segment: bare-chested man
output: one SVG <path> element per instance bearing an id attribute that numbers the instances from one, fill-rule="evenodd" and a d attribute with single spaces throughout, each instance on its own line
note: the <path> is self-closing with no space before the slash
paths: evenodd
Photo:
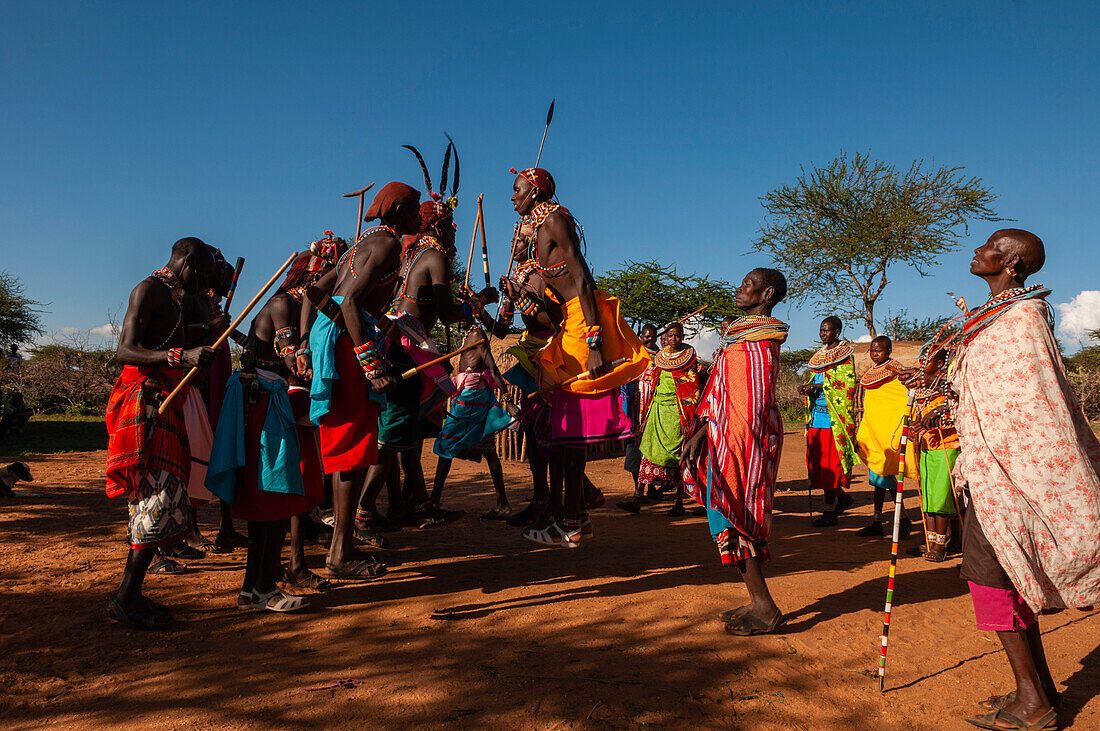
<path id="1" fill-rule="evenodd" d="M 388 324 L 386 357 L 397 373 L 410 369 L 439 355 L 428 334 L 437 322 L 454 323 L 481 310 L 487 302 L 495 302 L 496 290 L 490 288 L 464 304 L 454 301 L 451 288 L 451 259 L 454 255 L 455 227 L 452 215 L 458 200 L 453 196 L 445 200 L 434 198 L 423 203 L 419 210 L 419 233 L 404 258 L 402 279 Z M 370 532 L 380 518 L 376 505 L 377 496 L 391 474 L 396 473 L 399 458 L 404 477 L 404 492 L 407 496 L 405 523 L 423 528 L 439 525 L 462 515 L 431 506 L 421 464 L 422 439 L 419 432 L 419 420 L 455 392 L 455 387 L 442 367 L 438 365 L 396 383 L 379 415 L 379 444 L 381 452 L 379 462 L 368 471 L 366 488 L 356 517 L 361 531 Z M 435 387 L 425 389 L 425 379 Z M 391 517 L 396 513 L 390 505 Z"/>
<path id="2" fill-rule="evenodd" d="M 335 530 L 326 565 L 331 575 L 342 579 L 371 578 L 384 572 L 384 566 L 377 558 L 357 551 L 353 541 L 355 509 L 363 490 L 368 468 L 378 460 L 378 403 L 371 396 L 390 390 L 394 379 L 387 375 L 376 324 L 392 300 L 400 271 L 400 237 L 418 231 L 419 192 L 404 183 L 390 182 L 377 193 L 368 211 L 366 220 L 380 219 L 380 225 L 367 231 L 340 260 L 335 271 L 325 275 L 309 293 L 310 299 L 321 303 L 321 310 L 312 325 L 307 323 L 313 308 L 303 307 L 303 334 L 309 331 L 309 347 L 299 354 L 299 372 L 311 377 L 311 420 L 320 426 L 322 459 L 326 473 L 335 473 L 334 486 Z M 331 301 L 323 302 L 325 292 L 333 292 Z"/>
<path id="3" fill-rule="evenodd" d="M 184 436 L 183 393 L 163 415 L 157 416 L 158 406 L 180 379 L 186 366 L 208 367 L 216 354 L 209 346 L 184 349 L 184 317 L 182 300 L 185 292 L 197 292 L 209 284 L 215 261 L 203 241 L 189 236 L 174 243 L 169 263 L 139 283 L 131 293 L 118 344 L 117 357 L 124 368 L 115 385 L 107 407 L 106 420 L 109 436 L 106 489 L 108 496 L 126 495 L 129 505 L 128 539 L 131 546 L 120 587 L 107 599 L 110 618 L 144 628 L 162 628 L 175 621 L 167 607 L 142 595 L 143 578 L 158 547 L 183 539 L 193 529 L 187 486 L 192 459 Z"/>
<path id="4" fill-rule="evenodd" d="M 553 201 L 555 185 L 548 171 L 533 167 L 520 172 L 514 180 L 512 201 L 515 209 L 523 218 L 521 233 L 526 237 L 534 267 L 546 283 L 546 295 L 561 305 L 563 315 L 560 329 L 538 356 L 540 387 L 549 387 L 587 371 L 600 372 L 596 377 L 580 380 L 552 392 L 550 408 L 550 444 L 563 450 L 564 482 L 562 522 L 543 520 L 525 529 L 523 536 L 538 543 L 574 548 L 579 546 L 582 533 L 591 535 L 591 528 L 585 519 L 583 493 L 587 443 L 629 438 L 631 429 L 619 399 L 619 387 L 643 374 L 650 359 L 639 339 L 619 314 L 618 300 L 598 291 L 583 255 L 578 228 L 569 211 Z M 626 360 L 608 371 L 603 366 L 621 358 Z"/>

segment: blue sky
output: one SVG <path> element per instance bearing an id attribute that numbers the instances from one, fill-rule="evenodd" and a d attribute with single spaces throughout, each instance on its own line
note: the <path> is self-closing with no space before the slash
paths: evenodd
<path id="1" fill-rule="evenodd" d="M 462 152 L 462 204 L 458 211 L 460 250 L 469 241 L 477 193 L 483 193 L 494 275 L 504 266 L 513 222 L 508 168 L 533 164 L 547 104 L 556 96 L 557 109 L 542 162 L 557 178 L 559 197 L 585 225 L 592 267 L 604 271 L 627 259 L 656 258 L 733 281 L 767 259 L 746 252 L 761 222 L 760 195 L 797 177 L 800 165 L 829 162 L 840 150 L 863 151 L 905 167 L 915 158 L 939 165 L 962 165 L 998 193 L 997 210 L 1047 241 L 1048 265 L 1038 280 L 1053 288 L 1073 328 L 1100 327 L 1100 259 L 1093 234 L 1100 187 L 1099 5 L 1093 2 L 988 1 L 960 3 L 712 3 L 672 8 L 666 3 L 463 4 L 459 3 L 4 3 L 0 42 L 0 267 L 21 276 L 31 297 L 50 303 L 46 328 L 96 328 L 124 304 L 132 285 L 164 262 L 174 239 L 193 234 L 247 261 L 240 293 L 254 292 L 286 256 L 328 229 L 353 236 L 356 205 L 339 194 L 395 178 L 420 186 L 419 168 L 402 143 L 418 145 L 437 175 L 447 131 Z M 971 251 L 995 226 L 980 222 L 927 281 L 897 269 L 878 313 L 906 308 L 915 316 L 949 314 L 948 290 L 980 299 L 983 284 L 966 273 Z M 808 346 L 817 336 L 813 313 L 782 306 L 776 314 L 791 319 L 791 345 Z"/>

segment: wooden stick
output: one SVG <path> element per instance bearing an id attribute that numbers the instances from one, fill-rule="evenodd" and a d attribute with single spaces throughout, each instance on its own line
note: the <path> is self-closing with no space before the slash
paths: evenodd
<path id="1" fill-rule="evenodd" d="M 666 332 L 672 324 L 682 324 L 692 317 L 708 309 L 709 305 L 704 305 L 704 306 L 685 316 L 673 322 L 668 324 L 664 330 L 658 333 L 658 337 Z"/>
<path id="2" fill-rule="evenodd" d="M 470 269 L 472 264 L 472 258 L 477 237 L 479 224 L 481 220 L 481 202 L 482 196 L 478 197 L 478 209 L 473 228 L 465 276 L 465 289 L 469 288 Z"/>
<path id="3" fill-rule="evenodd" d="M 434 365 L 436 365 L 448 360 L 454 356 L 472 350 L 485 344 L 485 341 L 480 340 L 462 347 L 449 353 L 419 365 L 404 372 L 397 376 L 395 380 L 402 380 L 413 376 Z"/>
<path id="4" fill-rule="evenodd" d="M 357 230 L 355 242 L 358 242 L 361 234 L 364 210 L 364 201 L 365 193 L 373 187 L 376 183 L 372 182 L 365 187 L 357 191 L 341 195 L 347 198 L 359 196 L 358 211 Z"/>
<path id="5" fill-rule="evenodd" d="M 487 247 L 487 242 L 482 204 L 483 198 L 483 194 L 478 196 L 478 220 L 480 223 L 480 232 L 482 247 L 482 254 L 485 283 L 486 288 L 491 287 L 490 274 Z"/>
<path id="6" fill-rule="evenodd" d="M 237 257 L 234 273 L 229 291 L 227 294 L 225 305 L 223 309 L 224 313 L 228 313 L 230 305 L 233 299 L 236 290 L 240 275 L 246 260 L 242 257 Z"/>
<path id="7" fill-rule="evenodd" d="M 900 524 L 903 514 L 903 497 L 905 477 L 905 458 L 908 438 L 909 416 L 914 406 L 915 390 L 908 391 L 907 408 L 902 424 L 899 452 L 899 478 L 896 491 L 891 553 L 884 613 L 884 625 L 882 634 L 879 665 L 877 674 L 880 693 L 884 690 L 887 650 L 899 547 Z"/>
<path id="8" fill-rule="evenodd" d="M 626 362 L 627 357 L 622 357 L 593 370 L 588 370 L 578 375 L 569 378 L 562 382 L 537 391 L 533 396 L 540 396 L 553 391 L 559 388 L 573 383 L 579 380 L 592 378 L 596 377 L 597 372 L 608 372 L 612 369 Z"/>
<path id="9" fill-rule="evenodd" d="M 260 300 L 291 265 L 298 256 L 298 252 L 293 252 L 285 262 L 248 304 L 229 326 L 227 330 L 221 334 L 211 346 L 215 351 L 227 340 L 230 335 L 241 323 Z M 190 383 L 201 369 L 195 365 L 164 400 L 158 409 L 158 415 L 163 415 L 177 395 Z"/>

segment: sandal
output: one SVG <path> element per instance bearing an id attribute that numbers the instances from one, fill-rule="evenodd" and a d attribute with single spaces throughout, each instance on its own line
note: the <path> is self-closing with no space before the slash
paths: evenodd
<path id="1" fill-rule="evenodd" d="M 174 617 L 169 613 L 153 611 L 151 607 L 146 607 L 144 611 L 127 612 L 118 601 L 114 595 L 108 597 L 108 616 L 113 620 L 142 629 L 163 629 L 174 623 Z"/>
<path id="2" fill-rule="evenodd" d="M 629 513 L 636 514 L 640 513 L 641 506 L 642 502 L 635 497 L 629 498 L 631 499 L 616 502 L 616 507 Z"/>
<path id="3" fill-rule="evenodd" d="M 279 613 L 287 613 L 297 611 L 308 607 L 309 603 L 306 597 L 298 595 L 291 595 L 284 592 L 277 588 L 266 594 L 260 594 L 253 592 L 254 601 L 253 608 Z"/>
<path id="4" fill-rule="evenodd" d="M 567 531 L 556 522 L 552 522 L 543 529 L 538 529 L 533 526 L 526 528 L 522 533 L 524 538 L 539 544 L 567 548 L 578 548 L 580 544 L 581 529 L 571 532 Z"/>
<path id="5" fill-rule="evenodd" d="M 386 565 L 372 556 L 367 559 L 356 562 L 346 569 L 342 569 L 326 562 L 326 569 L 332 577 L 341 580 L 366 580 L 380 577 L 386 573 Z"/>
<path id="6" fill-rule="evenodd" d="M 177 558 L 183 560 L 198 560 L 205 557 L 205 553 L 183 542 L 161 547 L 159 553 L 166 558 Z"/>
<path id="7" fill-rule="evenodd" d="M 1003 695 L 994 695 L 983 701 L 978 702 L 977 705 L 985 710 L 994 711 L 1000 710 L 1007 704 L 1015 700 L 1016 696 L 1016 691 L 1012 691 Z M 1057 711 L 1060 706 L 1061 693 L 1048 693 L 1047 697 L 1053 708 Z"/>
<path id="8" fill-rule="evenodd" d="M 366 545 L 381 549 L 388 549 L 390 546 L 388 539 L 373 530 L 356 528 L 354 531 L 354 538 L 356 542 Z"/>
<path id="9" fill-rule="evenodd" d="M 751 605 L 746 605 L 721 612 L 718 616 L 720 621 L 727 623 L 736 618 L 748 613 L 751 608 Z"/>
<path id="10" fill-rule="evenodd" d="M 188 573 L 188 569 L 179 563 L 168 558 L 160 557 L 152 562 L 145 573 L 155 575 L 180 575 Z"/>
<path id="11" fill-rule="evenodd" d="M 752 636 L 773 633 L 785 623 L 786 619 L 782 613 L 777 609 L 775 614 L 768 623 L 757 616 L 747 612 L 733 618 L 725 625 L 725 631 L 729 634 L 737 636 Z"/>
<path id="12" fill-rule="evenodd" d="M 326 579 L 314 573 L 308 569 L 304 569 L 303 573 L 297 574 L 288 568 L 284 571 L 283 582 L 291 585 L 297 588 L 304 588 L 319 591 L 324 591 L 332 588 L 333 584 Z"/>
<path id="13" fill-rule="evenodd" d="M 255 608 L 254 595 L 252 591 L 246 591 L 242 590 L 238 594 L 236 605 L 238 611 L 249 611 Z"/>
<path id="14" fill-rule="evenodd" d="M 512 514 L 510 507 L 507 507 L 502 509 L 498 508 L 494 508 L 483 514 L 482 514 L 481 518 L 485 520 L 491 520 L 496 521 L 503 520 L 507 520 Z"/>
<path id="15" fill-rule="evenodd" d="M 506 519 L 507 525 L 514 527 L 526 527 L 535 523 L 548 510 L 548 503 L 537 503 L 532 501 L 522 510 L 518 513 L 515 513 Z"/>
<path id="16" fill-rule="evenodd" d="M 967 722 L 980 728 L 993 730 L 1008 729 L 1017 729 L 1023 731 L 1045 731 L 1057 729 L 1057 713 L 1054 708 L 1049 709 L 1040 719 L 1033 724 L 1029 724 L 1012 713 L 1000 708 L 989 714 L 974 718 L 964 718 Z M 1013 725 L 1007 726 L 996 724 L 999 719 Z"/>
<path id="17" fill-rule="evenodd" d="M 196 550 L 204 553 L 217 553 L 218 550 L 214 542 L 202 535 L 193 532 L 191 536 L 187 540 L 187 545 Z"/>
<path id="18" fill-rule="evenodd" d="M 228 541 L 223 541 L 220 533 L 215 538 L 213 542 L 217 553 L 228 553 L 240 548 L 247 548 L 248 544 L 248 539 L 235 531 L 230 534 Z"/>

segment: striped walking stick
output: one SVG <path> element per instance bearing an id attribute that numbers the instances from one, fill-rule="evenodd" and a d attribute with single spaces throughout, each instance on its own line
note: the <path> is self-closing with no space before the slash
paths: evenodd
<path id="1" fill-rule="evenodd" d="M 880 692 L 884 691 L 886 661 L 890 623 L 899 547 L 900 522 L 903 514 L 903 495 L 905 476 L 905 457 L 908 438 L 909 418 L 914 404 L 915 392 L 911 389 L 908 393 L 906 410 L 902 425 L 899 453 L 899 477 L 895 504 L 890 567 L 889 567 L 883 630 L 881 638 L 881 651 L 878 670 L 878 683 Z"/>

